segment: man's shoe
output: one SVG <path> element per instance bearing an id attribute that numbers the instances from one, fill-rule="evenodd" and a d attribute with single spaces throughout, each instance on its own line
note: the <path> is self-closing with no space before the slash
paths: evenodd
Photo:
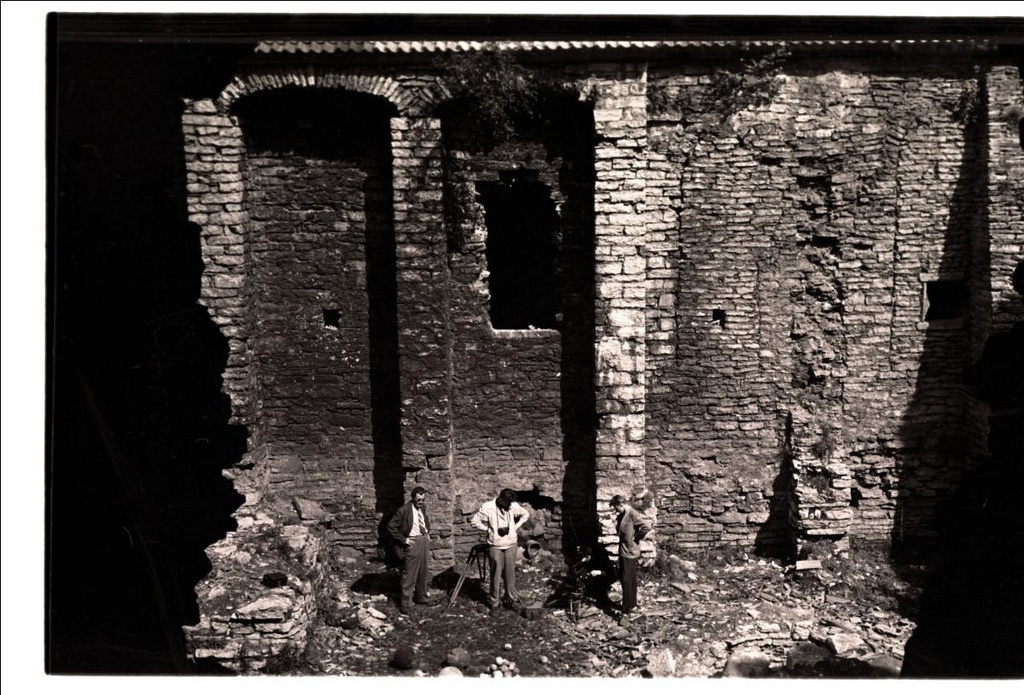
<path id="1" fill-rule="evenodd" d="M 400 605 L 398 610 L 400 614 L 404 616 L 408 616 L 410 613 L 410 611 L 408 607 L 404 605 Z"/>
<path id="2" fill-rule="evenodd" d="M 442 600 L 439 598 L 434 598 L 428 597 L 422 600 L 416 600 L 415 603 L 419 605 L 431 606 L 439 604 Z"/>

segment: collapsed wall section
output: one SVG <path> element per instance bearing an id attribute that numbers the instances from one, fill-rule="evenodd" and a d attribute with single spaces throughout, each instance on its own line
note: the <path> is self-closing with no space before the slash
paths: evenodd
<path id="1" fill-rule="evenodd" d="M 260 417 L 259 375 L 253 364 L 248 338 L 252 331 L 251 299 L 252 285 L 248 280 L 249 252 L 247 241 L 247 217 L 243 208 L 244 184 L 242 169 L 244 143 L 238 122 L 211 100 L 186 101 L 182 121 L 188 200 L 189 221 L 198 226 L 204 265 L 199 303 L 207 308 L 211 317 L 227 340 L 229 353 L 223 377 L 223 389 L 231 401 L 231 422 L 246 426 L 248 434 L 247 450 L 235 468 L 226 472 L 237 491 L 245 496 L 245 506 L 250 507 L 258 503 L 267 489 L 268 470 L 265 453 L 265 431 Z"/>

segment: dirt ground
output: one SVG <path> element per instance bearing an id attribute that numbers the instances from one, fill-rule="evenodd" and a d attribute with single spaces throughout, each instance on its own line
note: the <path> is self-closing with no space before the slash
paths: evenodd
<path id="1" fill-rule="evenodd" d="M 507 673 L 527 677 L 563 676 L 788 677 L 897 677 L 923 582 L 923 566 L 905 566 L 896 571 L 879 549 L 862 548 L 845 557 L 822 561 L 822 568 L 797 571 L 793 566 L 727 549 L 686 555 L 663 552 L 656 565 L 640 574 L 640 610 L 627 625 L 619 626 L 614 604 L 590 600 L 576 617 L 559 598 L 565 567 L 559 559 L 545 553 L 531 561 L 521 558 L 517 571 L 517 588 L 526 605 L 547 604 L 535 620 L 504 608 L 491 616 L 485 604 L 485 585 L 473 568 L 453 605 L 447 599 L 459 576 L 453 568 L 433 578 L 431 592 L 441 603 L 415 608 L 408 617 L 397 611 L 398 573 L 377 562 L 350 559 L 334 566 L 334 594 L 321 608 L 320 623 L 304 656 L 276 665 L 278 672 L 364 676 L 435 675 L 454 660 L 465 677 L 489 676 L 497 661 L 505 663 Z M 392 660 L 401 647 L 412 659 L 408 668 L 398 668 Z M 457 659 L 451 654 L 457 647 L 466 651 Z M 610 598 L 615 599 L 618 585 L 613 583 Z"/>

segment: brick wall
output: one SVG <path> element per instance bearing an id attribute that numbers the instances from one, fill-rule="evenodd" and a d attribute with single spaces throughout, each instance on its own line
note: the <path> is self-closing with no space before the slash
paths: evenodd
<path id="1" fill-rule="evenodd" d="M 715 78 L 707 63 L 590 63 L 572 67 L 590 100 L 577 159 L 539 142 L 479 157 L 445 142 L 444 121 L 423 116 L 438 97 L 430 77 L 311 71 L 254 72 L 236 80 L 218 102 L 191 102 L 184 117 L 191 217 L 201 228 L 205 265 L 202 300 L 230 342 L 225 384 L 237 421 L 250 427 L 250 451 L 234 477 L 252 505 L 268 490 L 318 499 L 333 516 L 334 542 L 371 548 L 376 526 L 416 483 L 428 487 L 439 536 L 433 550 L 439 563 L 471 540 L 464 518 L 502 486 L 531 492 L 561 536 L 567 515 L 611 543 L 609 496 L 653 494 L 660 538 L 691 547 L 724 542 L 778 547 L 792 531 L 799 542 L 925 534 L 934 504 L 984 449 L 985 408 L 965 391 L 964 374 L 992 332 L 1020 319 L 1020 305 L 1010 301 L 1009 273 L 1021 256 L 1020 151 L 1012 116 L 1020 110 L 1020 79 L 1015 70 L 922 60 L 900 65 L 818 60 L 787 63 L 765 103 L 731 113 L 691 109 Z M 559 218 L 559 325 L 542 330 L 496 331 L 490 326 L 486 239 L 478 185 L 527 169 L 549 194 Z M 257 128 L 240 123 L 231 103 L 255 92 L 313 86 L 372 92 L 395 106 L 346 131 L 352 146 L 328 149 L 321 135 L 305 149 L 258 146 Z M 970 302 L 962 317 L 926 320 L 929 282 L 966 287 Z"/>
<path id="2" fill-rule="evenodd" d="M 453 340 L 454 433 L 459 557 L 465 557 L 478 535 L 467 522 L 480 505 L 505 487 L 518 491 L 523 502 L 531 507 L 533 520 L 523 532 L 555 549 L 568 545 L 593 541 L 593 477 L 592 410 L 592 294 L 585 289 L 593 282 L 592 262 L 588 256 L 592 231 L 592 163 L 579 146 L 593 126 L 584 118 L 580 124 L 561 129 L 574 135 L 547 148 L 543 142 L 526 139 L 480 152 L 471 147 L 463 124 L 450 124 L 447 138 L 449 157 L 446 161 Z M 551 244 L 554 258 L 525 257 L 524 276 L 534 273 L 550 295 L 538 299 L 555 310 L 555 327 L 495 329 L 491 315 L 491 280 L 494 270 L 488 264 L 489 219 L 494 223 L 521 215 L 514 194 L 500 207 L 495 190 L 528 190 L 538 214 L 530 221 Z M 533 230 L 515 229 L 511 233 L 522 234 Z M 527 308 L 528 299 L 522 298 L 520 308 Z"/>
<path id="3" fill-rule="evenodd" d="M 966 415 L 960 386 L 968 361 L 969 321 L 923 322 L 922 296 L 928 279 L 968 280 L 987 272 L 970 249 L 980 230 L 984 160 L 977 131 L 956 119 L 956 96 L 970 88 L 973 77 L 874 75 L 864 65 L 826 71 L 793 69 L 769 104 L 729 116 L 713 128 L 668 109 L 650 119 L 652 173 L 658 183 L 650 188 L 665 215 L 650 226 L 649 237 L 661 253 L 648 278 L 649 375 L 647 437 L 648 470 L 661 494 L 660 524 L 685 545 L 779 537 L 787 521 L 804 537 L 888 536 L 899 508 L 904 533 L 921 534 L 937 497 L 955 483 L 965 462 Z M 658 77 L 658 87 L 674 95 L 703 89 L 709 78 L 672 71 Z M 771 498 L 790 494 L 791 517 Z M 792 454 L 793 472 L 782 470 L 786 451 Z"/>

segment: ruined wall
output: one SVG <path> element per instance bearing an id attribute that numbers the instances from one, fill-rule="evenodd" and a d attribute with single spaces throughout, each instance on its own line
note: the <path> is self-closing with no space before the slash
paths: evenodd
<path id="1" fill-rule="evenodd" d="M 661 114 L 649 122 L 653 163 L 660 184 L 650 190 L 678 220 L 675 230 L 667 216 L 650 227 L 649 238 L 667 253 L 656 275 L 649 276 L 648 325 L 651 335 L 648 411 L 648 469 L 662 493 L 661 520 L 685 546 L 718 541 L 777 541 L 788 523 L 805 538 L 887 537 L 899 512 L 903 533 L 920 534 L 939 495 L 955 483 L 966 460 L 962 376 L 969 360 L 967 315 L 924 322 L 926 283 L 936 280 L 962 282 L 987 270 L 972 260 L 972 241 L 982 230 L 984 157 L 980 135 L 958 111 L 958 97 L 971 91 L 974 78 L 965 65 L 960 76 L 909 76 L 852 64 L 821 71 L 792 65 L 764 82 L 766 103 L 729 114 L 695 108 L 713 80 L 667 67 L 656 83 Z M 667 333 L 675 327 L 679 342 L 673 349 Z"/>
<path id="2" fill-rule="evenodd" d="M 203 300 L 231 343 L 226 385 L 238 421 L 250 424 L 250 448 L 237 485 L 254 500 L 271 485 L 277 498 L 296 494 L 320 501 L 330 516 L 333 541 L 370 550 L 380 524 L 416 483 L 431 490 L 436 560 L 446 562 L 476 539 L 465 518 L 502 487 L 512 487 L 543 510 L 547 536 L 611 537 L 609 496 L 654 493 L 660 537 L 690 548 L 723 542 L 778 547 L 789 540 L 908 537 L 926 532 L 934 504 L 984 448 L 985 408 L 963 391 L 964 375 L 994 325 L 1008 326 L 1008 273 L 1020 255 L 1019 154 L 1011 121 L 1020 100 L 1019 76 L 1011 69 L 977 72 L 973 64 L 915 60 L 905 71 L 866 60 L 788 60 L 777 70 L 752 75 L 746 101 L 725 94 L 714 69 L 743 70 L 731 56 L 702 56 L 680 63 L 582 63 L 572 68 L 588 114 L 572 135 L 482 153 L 454 142 L 447 117 L 430 117 L 429 78 L 289 73 L 248 76 L 229 88 L 221 101 L 192 104 L 185 118 L 191 218 L 201 226 L 206 261 Z M 487 200 L 528 180 L 552 211 L 557 247 L 551 323 L 494 330 L 487 251 Z M 257 114 L 229 108 L 241 92 L 301 85 L 363 90 L 387 98 L 352 103 L 360 108 L 288 107 L 281 94 L 269 98 L 262 135 Z M 321 123 L 309 122 L 310 113 L 332 114 Z"/>
<path id="3" fill-rule="evenodd" d="M 198 660 L 210 660 L 232 671 L 246 673 L 274 670 L 275 665 L 293 663 L 305 649 L 310 630 L 318 615 L 318 594 L 323 592 L 325 560 L 321 555 L 321 542 L 307 527 L 295 525 L 281 526 L 264 513 L 239 517 L 239 528 L 211 546 L 207 552 L 217 568 L 197 585 L 196 592 L 201 614 L 198 624 L 184 627 L 186 644 L 192 657 Z"/>
<path id="4" fill-rule="evenodd" d="M 267 490 L 265 431 L 259 413 L 259 373 L 253 366 L 247 339 L 251 332 L 251 285 L 246 281 L 250 257 L 247 243 L 246 216 L 243 210 L 244 183 L 241 169 L 244 145 L 237 121 L 211 100 L 186 101 L 182 122 L 187 185 L 189 221 L 198 226 L 204 266 L 199 303 L 206 307 L 228 342 L 229 353 L 223 377 L 223 390 L 231 401 L 231 422 L 248 427 L 247 450 L 235 468 L 225 473 L 239 493 L 245 495 L 245 505 L 255 505 Z"/>
<path id="5" fill-rule="evenodd" d="M 1024 257 L 1024 234 L 1020 231 L 1024 225 L 1024 144 L 1021 133 L 1021 124 L 1024 117 L 1024 84 L 1018 67 L 994 66 L 985 74 L 984 95 L 984 123 L 987 128 L 988 150 L 987 216 L 991 270 L 990 282 L 992 317 L 991 331 L 995 332 L 1007 330 L 1017 322 L 1024 320 L 1024 306 L 1014 292 L 1011 281 L 1013 270 Z"/>

